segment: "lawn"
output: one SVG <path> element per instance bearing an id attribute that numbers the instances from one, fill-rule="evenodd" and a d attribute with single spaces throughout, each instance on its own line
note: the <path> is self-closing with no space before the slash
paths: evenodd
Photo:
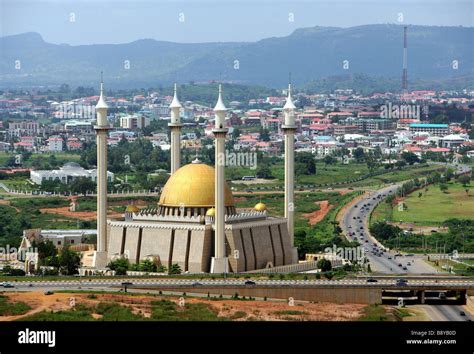
<path id="1" fill-rule="evenodd" d="M 415 222 L 420 225 L 438 225 L 446 220 L 451 218 L 466 219 L 474 219 L 474 186 L 463 187 L 460 183 L 449 183 L 447 193 L 441 191 L 438 185 L 429 186 L 427 194 L 423 191 L 421 197 L 418 197 L 418 191 L 411 194 L 405 199 L 407 210 L 399 211 L 398 208 L 393 208 L 393 215 L 392 220 L 396 221 L 411 222 Z M 466 193 L 466 187 L 470 193 Z"/>

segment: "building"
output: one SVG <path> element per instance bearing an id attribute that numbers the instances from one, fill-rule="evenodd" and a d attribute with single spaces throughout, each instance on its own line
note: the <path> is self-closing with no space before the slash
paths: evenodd
<path id="1" fill-rule="evenodd" d="M 26 135 L 33 136 L 38 134 L 39 133 L 40 127 L 39 122 L 35 121 L 19 121 L 15 122 L 9 122 L 8 127 L 8 132 L 10 136 L 16 136 L 18 137 Z"/>
<path id="2" fill-rule="evenodd" d="M 439 136 L 441 137 L 449 134 L 449 128 L 448 124 L 438 124 L 418 123 L 414 123 L 409 125 L 409 131 L 412 133 L 429 133 L 430 135 Z"/>
<path id="3" fill-rule="evenodd" d="M 285 218 L 268 215 L 267 209 L 264 203 L 260 202 L 251 210 L 238 210 L 235 205 L 231 190 L 225 181 L 225 163 L 220 163 L 219 157 L 224 154 L 226 136 L 228 132 L 225 119 L 227 110 L 222 101 L 221 87 L 219 87 L 219 99 L 214 109 L 215 117 L 212 133 L 215 139 L 216 153 L 215 168 L 205 165 L 197 159 L 192 163 L 180 167 L 180 139 L 171 139 L 171 160 L 175 169 L 163 189 L 158 203 L 155 208 L 141 210 L 129 208 L 123 218 L 107 220 L 107 231 L 102 234 L 98 231 L 97 241 L 101 248 L 96 253 L 106 252 L 106 259 L 99 264 L 105 264 L 109 261 L 118 257 L 126 257 L 133 264 L 146 259 L 152 259 L 168 268 L 177 263 L 183 271 L 192 273 L 207 272 L 219 273 L 232 272 L 242 272 L 289 264 L 297 263 L 297 251 L 293 244 L 293 212 L 285 214 Z M 291 147 L 285 150 L 286 181 L 285 200 L 289 203 L 293 203 L 294 139 L 294 108 L 289 92 L 285 110 L 286 146 Z M 98 193 L 98 204 L 105 203 L 108 196 Z M 96 272 L 104 268 L 94 262 Z M 98 212 L 98 218 L 105 219 L 106 214 Z M 174 129 L 176 123 L 169 128 Z"/>
<path id="4" fill-rule="evenodd" d="M 396 121 L 389 119 L 356 119 L 354 122 L 360 132 L 369 132 L 373 130 L 388 130 L 395 129 L 396 125 Z"/>
<path id="5" fill-rule="evenodd" d="M 149 125 L 151 120 L 147 117 L 143 115 L 127 115 L 129 116 L 120 117 L 120 127 L 126 129 L 141 129 Z"/>
<path id="6" fill-rule="evenodd" d="M 58 181 L 65 184 L 69 184 L 76 179 L 81 178 L 89 178 L 96 182 L 97 177 L 97 173 L 95 169 L 87 170 L 83 168 L 78 164 L 73 162 L 67 162 L 64 166 L 57 170 L 34 170 L 30 172 L 30 179 L 36 184 L 41 185 L 45 181 Z M 111 172 L 107 172 L 108 182 L 114 182 L 114 174 Z"/>
<path id="7" fill-rule="evenodd" d="M 134 213 L 131 221 L 119 220 L 109 220 L 108 257 L 110 259 L 126 254 L 132 264 L 152 257 L 168 267 L 177 263 L 183 271 L 196 272 L 211 272 L 211 257 L 213 253 L 215 233 L 213 226 L 215 215 L 215 189 L 214 168 L 196 161 L 182 167 L 170 177 L 164 188 L 156 208 L 144 210 Z M 236 210 L 230 188 L 225 184 L 225 226 L 226 252 L 229 256 L 229 271 L 239 272 L 292 263 L 292 249 L 286 226 L 286 219 L 269 216 L 263 203 L 257 204 L 253 210 Z"/>
<path id="8" fill-rule="evenodd" d="M 64 144 L 63 138 L 59 137 L 50 137 L 48 140 L 48 150 L 51 152 L 62 152 L 63 150 L 63 142 Z"/>

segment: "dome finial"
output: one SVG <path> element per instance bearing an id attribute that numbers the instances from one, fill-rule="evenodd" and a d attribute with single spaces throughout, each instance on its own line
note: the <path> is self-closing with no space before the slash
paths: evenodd
<path id="1" fill-rule="evenodd" d="M 100 94 L 98 102 L 95 109 L 108 108 L 108 106 L 105 101 L 104 94 L 103 74 L 103 71 L 101 71 L 101 75 L 100 90 Z"/>
<path id="2" fill-rule="evenodd" d="M 227 110 L 223 102 L 222 97 L 222 84 L 219 84 L 219 93 L 218 100 L 215 107 L 214 108 L 214 112 L 224 112 Z"/>
<path id="3" fill-rule="evenodd" d="M 178 99 L 177 94 L 177 85 L 178 84 L 174 83 L 174 94 L 173 99 L 169 107 L 170 108 L 182 108 L 182 106 Z"/>

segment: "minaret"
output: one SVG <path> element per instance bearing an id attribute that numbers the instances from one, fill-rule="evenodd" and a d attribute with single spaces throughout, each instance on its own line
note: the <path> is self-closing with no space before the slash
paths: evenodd
<path id="1" fill-rule="evenodd" d="M 222 100 L 222 86 L 219 84 L 219 95 L 217 103 L 214 108 L 215 116 L 215 126 L 213 130 L 215 138 L 215 208 L 216 212 L 214 229 L 215 237 L 215 254 L 211 262 L 211 273 L 224 273 L 228 272 L 228 258 L 226 257 L 225 236 L 225 198 L 224 194 L 225 176 L 225 140 L 228 130 L 225 126 L 225 118 L 227 110 Z"/>
<path id="2" fill-rule="evenodd" d="M 171 122 L 167 125 L 171 128 L 171 175 L 180 168 L 181 162 L 181 131 L 183 124 L 181 124 L 180 115 L 180 110 L 182 107 L 177 97 L 177 86 L 175 82 L 174 87 L 174 96 L 172 101 L 169 107 L 171 111 Z"/>
<path id="3" fill-rule="evenodd" d="M 295 106 L 292 100 L 291 93 L 291 83 L 288 86 L 288 95 L 286 103 L 283 108 L 284 114 L 284 124 L 282 125 L 282 129 L 285 136 L 285 182 L 284 215 L 287 220 L 288 233 L 290 237 L 291 245 L 294 246 L 294 166 L 294 139 L 296 128 L 294 114 Z M 297 262 L 297 256 L 296 249 L 293 249 L 293 258 L 291 263 Z"/>
<path id="4" fill-rule="evenodd" d="M 100 96 L 96 107 L 97 119 L 97 123 L 94 127 L 97 138 L 97 175 L 96 179 L 97 185 L 97 250 L 94 255 L 94 267 L 99 268 L 105 268 L 107 263 L 107 133 L 110 128 L 107 118 L 107 111 L 108 107 L 104 99 L 103 79 L 101 80 L 100 91 Z"/>

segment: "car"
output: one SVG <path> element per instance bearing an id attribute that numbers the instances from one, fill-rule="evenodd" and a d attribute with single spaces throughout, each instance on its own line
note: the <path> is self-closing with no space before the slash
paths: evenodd
<path id="1" fill-rule="evenodd" d="M 439 293 L 439 299 L 446 299 L 446 293 Z"/>
<path id="2" fill-rule="evenodd" d="M 4 288 L 14 288 L 14 285 L 13 285 L 9 283 L 4 283 Z"/>
<path id="3" fill-rule="evenodd" d="M 368 243 L 368 240 L 365 240 L 365 243 Z"/>
<path id="4" fill-rule="evenodd" d="M 122 284 L 120 285 L 125 286 L 131 286 L 134 284 L 131 282 L 125 281 L 127 282 L 122 282 Z"/>
<path id="5" fill-rule="evenodd" d="M 400 263 L 399 262 L 398 267 L 402 267 L 402 264 Z"/>
<path id="6" fill-rule="evenodd" d="M 6 282 L 0 282 L 0 287 L 3 287 L 5 283 Z"/>
<path id="7" fill-rule="evenodd" d="M 194 286 L 202 286 L 203 284 L 199 282 L 195 282 L 191 285 Z"/>
<path id="8" fill-rule="evenodd" d="M 402 269 L 406 271 L 408 270 L 406 266 L 405 265 Z"/>
<path id="9" fill-rule="evenodd" d="M 407 266 L 411 266 L 411 262 L 409 262 L 408 261 Z"/>
<path id="10" fill-rule="evenodd" d="M 461 316 L 466 316 L 465 312 L 464 311 L 460 311 L 459 314 Z"/>
<path id="11" fill-rule="evenodd" d="M 363 230 L 363 227 L 361 225 L 360 229 Z"/>
<path id="12" fill-rule="evenodd" d="M 52 291 L 48 291 L 50 290 L 46 291 L 45 290 L 44 295 L 52 295 L 55 293 Z"/>
<path id="13" fill-rule="evenodd" d="M 409 253 L 411 254 L 406 254 L 407 257 L 414 257 L 414 254 L 413 254 Z"/>
<path id="14" fill-rule="evenodd" d="M 388 259 L 391 260 L 393 258 L 389 256 Z"/>
<path id="15" fill-rule="evenodd" d="M 379 281 L 376 279 L 370 278 L 366 280 L 368 281 L 366 282 L 370 283 L 374 283 Z"/>
<path id="16" fill-rule="evenodd" d="M 256 285 L 256 283 L 254 281 L 248 280 L 246 282 L 245 280 L 245 285 Z"/>

